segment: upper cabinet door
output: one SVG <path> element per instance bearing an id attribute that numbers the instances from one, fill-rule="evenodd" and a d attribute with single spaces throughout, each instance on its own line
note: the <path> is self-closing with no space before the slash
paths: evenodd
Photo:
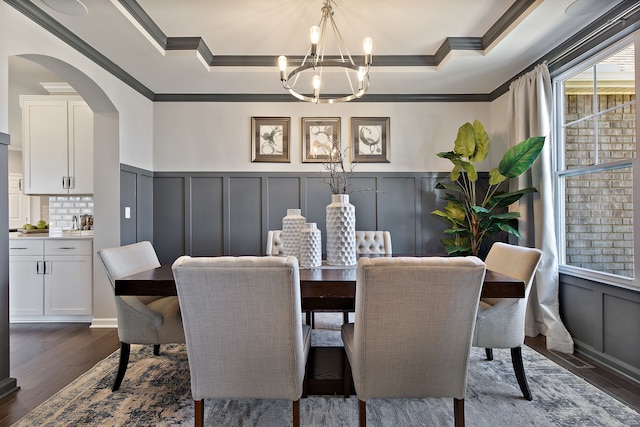
<path id="1" fill-rule="evenodd" d="M 23 119 L 23 144 L 24 188 L 25 194 L 61 195 L 74 194 L 92 195 L 93 191 L 93 113 L 86 103 L 78 97 L 73 98 L 52 96 L 22 96 L 21 100 Z"/>
<path id="2" fill-rule="evenodd" d="M 69 194 L 82 194 L 87 195 L 93 193 L 93 112 L 84 101 L 69 101 L 68 107 L 69 117 L 68 159 L 70 183 Z"/>
<path id="3" fill-rule="evenodd" d="M 67 191 L 63 189 L 63 180 L 68 174 L 68 134 L 67 123 L 68 109 L 66 100 L 39 98 L 41 99 L 23 99 L 22 103 L 23 121 L 23 138 L 24 190 L 25 194 L 60 194 Z"/>

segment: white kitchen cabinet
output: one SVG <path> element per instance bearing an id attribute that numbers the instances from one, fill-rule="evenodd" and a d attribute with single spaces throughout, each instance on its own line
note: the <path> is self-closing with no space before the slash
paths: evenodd
<path id="1" fill-rule="evenodd" d="M 9 220 L 9 228 L 20 228 L 25 224 L 31 222 L 30 217 L 30 197 L 24 194 L 23 189 L 22 191 L 23 178 L 21 174 L 9 174 L 8 179 L 8 198 Z"/>
<path id="2" fill-rule="evenodd" d="M 92 313 L 92 239 L 53 239 L 25 237 L 10 239 L 9 284 L 9 304 L 11 321 L 43 322 L 48 321 L 80 321 L 89 320 Z"/>
<path id="3" fill-rule="evenodd" d="M 79 97 L 44 96 L 26 95 L 20 98 L 22 110 L 23 134 L 23 158 L 24 194 L 47 194 L 52 195 L 93 194 L 93 113 L 86 103 Z"/>

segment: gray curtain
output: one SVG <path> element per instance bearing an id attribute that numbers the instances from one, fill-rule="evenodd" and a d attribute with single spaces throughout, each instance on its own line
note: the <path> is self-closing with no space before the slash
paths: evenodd
<path id="1" fill-rule="evenodd" d="M 532 186 L 538 189 L 538 193 L 523 197 L 517 208 L 521 215 L 519 230 L 521 234 L 519 245 L 540 248 L 543 252 L 543 257 L 535 278 L 528 303 L 525 330 L 526 336 L 546 335 L 547 349 L 567 353 L 573 353 L 573 340 L 560 319 L 558 293 L 559 285 L 555 214 L 554 209 L 553 160 L 552 155 L 555 143 L 552 139 L 552 86 L 547 66 L 545 62 L 512 83 L 509 90 L 508 119 L 511 124 L 510 140 L 513 145 L 530 137 L 542 135 L 546 137 L 543 150 L 533 167 L 519 178 L 518 182 L 513 184 L 520 188 Z"/>

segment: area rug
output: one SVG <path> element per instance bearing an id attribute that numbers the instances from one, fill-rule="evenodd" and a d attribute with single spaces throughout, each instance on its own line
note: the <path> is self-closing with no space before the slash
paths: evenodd
<path id="1" fill-rule="evenodd" d="M 191 398 L 188 363 L 185 347 L 181 345 L 162 346 L 161 356 L 153 356 L 151 346 L 132 346 L 129 367 L 119 392 L 110 392 L 117 368 L 118 351 L 111 355 L 17 422 L 13 426 L 170 426 L 193 425 L 193 402 Z M 487 362 L 482 349 L 473 349 L 469 369 L 467 395 L 465 401 L 466 426 L 480 426 L 640 426 L 640 414 L 526 346 L 523 350 L 524 363 L 534 401 L 526 401 L 522 396 L 511 367 L 509 350 L 494 350 L 494 361 Z M 367 402 L 367 421 L 369 426 L 453 426 L 453 399 L 374 399 Z M 210 426 L 256 426 L 277 427 L 291 425 L 291 402 L 260 400 L 205 400 L 205 425 Z M 358 426 L 357 398 L 353 396 L 347 399 L 340 396 L 315 396 L 301 399 L 301 426 Z M 338 329 L 341 313 L 317 313 L 312 345 L 341 345 Z"/>

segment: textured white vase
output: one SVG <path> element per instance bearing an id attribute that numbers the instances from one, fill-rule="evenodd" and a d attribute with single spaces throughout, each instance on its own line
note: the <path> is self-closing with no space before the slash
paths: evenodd
<path id="1" fill-rule="evenodd" d="M 322 250 L 321 231 L 317 228 L 316 223 L 305 223 L 300 233 L 300 247 L 299 268 L 312 268 L 321 266 L 322 262 Z"/>
<path id="2" fill-rule="evenodd" d="M 300 236 L 299 235 L 302 228 L 306 222 L 306 218 L 301 215 L 301 209 L 287 209 L 287 214 L 282 221 L 282 230 L 283 252 L 284 256 L 294 256 L 299 259 L 300 251 L 299 240 Z"/>
<path id="3" fill-rule="evenodd" d="M 326 223 L 327 235 L 326 242 L 327 264 L 335 266 L 344 266 L 356 264 L 355 213 L 355 207 L 349 203 L 349 195 L 343 194 L 332 194 L 332 203 L 326 207 Z"/>

